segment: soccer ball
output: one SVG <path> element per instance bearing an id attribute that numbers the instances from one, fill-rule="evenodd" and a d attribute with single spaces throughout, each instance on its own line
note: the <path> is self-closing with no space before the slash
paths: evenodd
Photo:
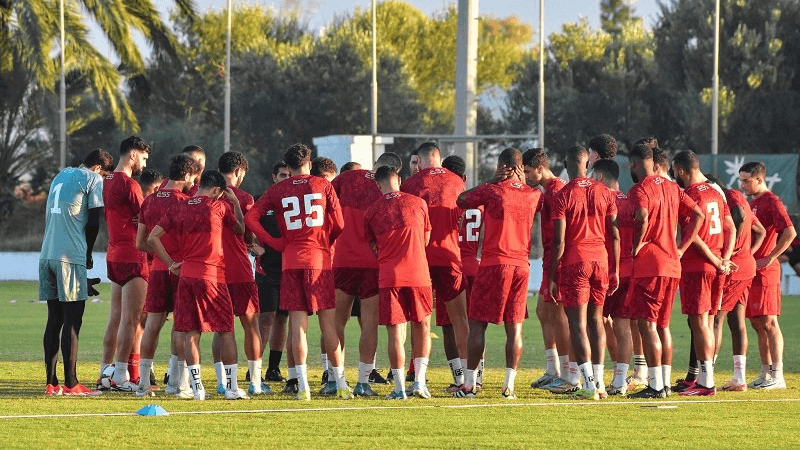
<path id="1" fill-rule="evenodd" d="M 103 371 L 100 379 L 100 383 L 104 388 L 109 389 L 111 388 L 111 378 L 113 377 L 115 369 L 114 365 L 108 365 Z"/>

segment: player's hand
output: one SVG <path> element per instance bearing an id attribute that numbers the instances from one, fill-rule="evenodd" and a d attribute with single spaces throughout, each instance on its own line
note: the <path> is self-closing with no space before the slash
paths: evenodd
<path id="1" fill-rule="evenodd" d="M 766 267 L 772 263 L 774 261 L 769 258 L 764 258 L 756 260 L 756 268 L 758 269 L 762 269 Z"/>
<path id="2" fill-rule="evenodd" d="M 180 267 L 182 266 L 183 262 L 175 262 L 169 267 L 169 271 L 173 274 L 177 276 L 181 275 L 180 274 Z"/>
<path id="3" fill-rule="evenodd" d="M 612 295 L 616 292 L 619 287 L 619 274 L 617 273 L 613 273 L 609 278 L 609 287 L 607 292 L 607 296 L 611 296 Z"/>
<path id="4" fill-rule="evenodd" d="M 730 273 L 730 269 L 729 265 L 724 262 L 721 258 L 717 257 L 712 261 L 713 265 L 717 268 L 718 273 L 725 275 L 727 275 Z"/>
<path id="5" fill-rule="evenodd" d="M 91 270 L 93 267 L 93 257 L 91 252 L 87 252 L 86 259 L 86 268 L 87 270 Z"/>
<path id="6" fill-rule="evenodd" d="M 551 279 L 549 282 L 549 291 L 550 295 L 553 300 L 558 301 L 559 297 L 558 286 L 556 281 Z"/>
<path id="7" fill-rule="evenodd" d="M 681 259 L 684 253 L 685 252 L 681 249 L 679 248 L 677 249 L 678 259 Z"/>
<path id="8" fill-rule="evenodd" d="M 249 251 L 256 257 L 260 257 L 265 253 L 265 249 L 259 245 L 257 244 L 251 244 L 247 247 L 249 247 Z"/>
<path id="9" fill-rule="evenodd" d="M 232 202 L 234 202 L 238 203 L 238 199 L 237 198 L 230 187 L 227 187 L 223 192 L 224 196 L 229 200 Z"/>
<path id="10" fill-rule="evenodd" d="M 507 179 L 511 178 L 513 175 L 513 169 L 505 165 L 501 165 L 503 166 L 499 166 L 495 172 L 495 177 L 491 181 L 491 183 L 498 183 Z"/>
<path id="11" fill-rule="evenodd" d="M 524 184 L 526 183 L 525 178 L 524 170 L 522 166 L 514 166 L 512 170 L 512 173 L 514 177 L 518 179 L 518 181 Z"/>
<path id="12" fill-rule="evenodd" d="M 133 224 L 134 224 L 138 225 L 139 221 L 139 214 L 132 216 L 131 220 Z"/>

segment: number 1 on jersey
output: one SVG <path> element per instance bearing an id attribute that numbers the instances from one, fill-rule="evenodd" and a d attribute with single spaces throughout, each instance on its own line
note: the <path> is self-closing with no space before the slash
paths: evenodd
<path id="1" fill-rule="evenodd" d="M 58 183 L 53 189 L 53 193 L 54 197 L 53 201 L 53 205 L 50 210 L 51 214 L 61 214 L 62 212 L 59 207 L 60 191 L 64 183 Z"/>
<path id="2" fill-rule="evenodd" d="M 311 193 L 303 196 L 303 211 L 305 215 L 305 225 L 310 228 L 313 227 L 321 227 L 324 223 L 324 211 L 322 205 L 318 204 L 313 204 L 313 200 L 322 200 L 322 193 Z M 301 205 L 299 197 L 287 197 L 282 199 L 282 206 L 289 209 L 284 212 L 284 217 L 287 230 L 297 230 L 302 228 L 303 224 L 303 220 L 298 217 L 301 213 Z"/>

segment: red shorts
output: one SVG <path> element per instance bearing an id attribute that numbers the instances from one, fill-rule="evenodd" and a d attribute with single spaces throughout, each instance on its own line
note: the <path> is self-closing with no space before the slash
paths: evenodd
<path id="1" fill-rule="evenodd" d="M 608 296 L 603 306 L 603 317 L 622 318 L 630 318 L 631 313 L 630 308 L 630 303 L 629 290 L 631 278 L 630 277 L 620 278 L 619 286 L 615 292 L 612 295 Z"/>
<path id="2" fill-rule="evenodd" d="M 432 308 L 432 289 L 429 285 L 425 287 L 402 287 L 380 288 L 379 293 L 379 325 L 396 325 L 408 322 L 420 323 L 431 314 Z"/>
<path id="3" fill-rule="evenodd" d="M 435 300 L 436 322 L 436 326 L 447 326 L 452 324 L 449 318 L 447 311 L 446 303 L 456 298 L 462 292 L 466 290 L 465 278 L 458 267 L 432 266 L 429 269 L 432 281 L 433 289 L 436 294 Z"/>
<path id="4" fill-rule="evenodd" d="M 471 299 L 468 309 L 468 315 L 469 319 L 485 323 L 522 323 L 527 315 L 527 292 L 529 273 L 529 267 L 523 267 L 508 265 L 480 266 L 471 293 Z"/>
<path id="5" fill-rule="evenodd" d="M 682 272 L 680 283 L 680 290 L 681 312 L 686 315 L 698 316 L 704 313 L 715 314 L 718 309 L 722 293 L 722 289 L 724 281 L 724 277 L 714 272 Z"/>
<path id="6" fill-rule="evenodd" d="M 260 310 L 259 294 L 257 285 L 254 280 L 253 282 L 235 283 L 231 283 L 227 284 L 235 316 L 238 317 L 251 314 L 258 314 Z"/>
<path id="7" fill-rule="evenodd" d="M 335 295 L 335 285 L 333 271 L 329 269 L 285 269 L 282 273 L 280 296 L 281 309 L 287 311 L 305 311 L 310 314 L 322 310 L 335 308 L 336 304 Z"/>
<path id="8" fill-rule="evenodd" d="M 603 306 L 609 283 L 607 262 L 589 261 L 561 267 L 558 283 L 560 301 L 564 308 L 575 308 L 590 302 L 596 306 Z"/>
<path id="9" fill-rule="evenodd" d="M 178 289 L 179 277 L 168 271 L 159 270 L 151 272 L 149 277 L 146 297 L 144 311 L 150 313 L 161 313 L 173 311 L 174 305 L 174 299 Z"/>
<path id="10" fill-rule="evenodd" d="M 138 277 L 148 281 L 149 273 L 149 266 L 146 262 L 138 263 L 115 262 L 107 261 L 107 276 L 109 280 L 123 287 L 128 281 Z"/>
<path id="11" fill-rule="evenodd" d="M 752 279 L 739 280 L 733 280 L 728 277 L 725 284 L 723 291 L 722 301 L 720 309 L 721 311 L 730 312 L 739 304 L 746 306 L 748 303 L 749 292 L 752 284 Z"/>
<path id="12" fill-rule="evenodd" d="M 349 295 L 357 297 L 360 299 L 366 299 L 378 295 L 378 280 L 379 270 L 376 268 L 334 268 L 333 271 L 334 276 L 335 288 L 344 292 Z"/>
<path id="13" fill-rule="evenodd" d="M 633 318 L 644 319 L 650 322 L 655 322 L 658 328 L 668 328 L 670 323 L 672 307 L 674 302 L 674 298 L 680 281 L 678 278 L 660 277 L 653 277 L 651 278 L 645 278 L 633 279 L 630 290 Z"/>
<path id="14" fill-rule="evenodd" d="M 174 330 L 181 332 L 197 331 L 206 332 L 232 332 L 234 328 L 234 318 L 231 300 L 226 284 L 196 278 L 180 277 L 174 311 Z"/>
<path id="15" fill-rule="evenodd" d="M 543 272 L 543 276 L 539 291 L 539 294 L 542 301 L 545 302 L 555 303 L 557 301 L 550 296 L 549 285 L 549 272 Z M 557 284 L 559 281 L 559 271 L 556 273 L 555 280 Z"/>
<path id="16" fill-rule="evenodd" d="M 778 316 L 781 312 L 781 288 L 780 284 L 761 285 L 754 280 L 750 288 L 746 308 L 746 317 L 750 318 L 762 316 L 773 315 Z"/>

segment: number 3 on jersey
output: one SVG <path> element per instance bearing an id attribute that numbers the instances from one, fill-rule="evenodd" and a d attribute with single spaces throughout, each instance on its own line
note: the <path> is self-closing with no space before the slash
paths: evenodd
<path id="1" fill-rule="evenodd" d="M 318 204 L 313 204 L 313 200 L 322 200 L 322 193 L 311 193 L 303 196 L 303 214 L 305 214 L 305 225 L 310 228 L 313 227 L 321 227 L 324 222 L 324 211 L 322 205 Z M 303 224 L 303 220 L 299 217 L 301 213 L 301 203 L 299 197 L 287 197 L 282 199 L 282 204 L 283 208 L 288 208 L 284 213 L 284 217 L 287 230 L 297 230 L 302 228 Z"/>
<path id="2" fill-rule="evenodd" d="M 718 202 L 709 202 L 707 205 L 707 213 L 710 218 L 709 235 L 711 236 L 719 234 L 722 232 L 722 226 L 720 216 L 720 210 Z"/>

